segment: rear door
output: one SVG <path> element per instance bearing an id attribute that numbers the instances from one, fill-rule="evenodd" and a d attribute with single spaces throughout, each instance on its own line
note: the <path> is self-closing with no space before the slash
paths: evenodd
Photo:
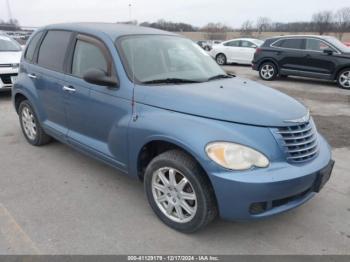
<path id="1" fill-rule="evenodd" d="M 247 64 L 251 64 L 254 56 L 254 54 L 256 50 L 257 45 L 250 41 L 246 40 L 241 40 L 243 41 L 240 41 L 241 50 L 240 51 L 241 55 L 242 63 Z"/>
<path id="2" fill-rule="evenodd" d="M 292 75 L 298 75 L 299 71 L 303 69 L 304 67 L 305 54 L 303 49 L 305 40 L 302 38 L 284 38 L 279 40 L 274 43 L 273 42 L 271 46 L 275 48 L 276 52 L 276 57 L 279 62 L 280 71 L 281 74 Z"/>
<path id="3" fill-rule="evenodd" d="M 43 126 L 51 132 L 58 136 L 63 138 L 67 132 L 67 126 L 63 96 L 64 94 L 62 88 L 64 85 L 65 74 L 64 73 L 64 66 L 68 47 L 73 34 L 72 32 L 57 30 L 49 30 L 46 33 L 38 49 L 37 57 L 35 59 L 38 63 L 35 65 L 31 65 L 27 70 L 27 75 L 31 80 L 36 89 L 40 102 L 40 106 L 42 110 L 41 119 Z"/>
<path id="4" fill-rule="evenodd" d="M 119 87 L 108 87 L 96 85 L 86 82 L 83 78 L 86 72 L 91 69 L 101 69 L 109 76 L 117 77 L 115 66 L 111 55 L 105 44 L 99 39 L 81 34 L 75 38 L 67 69 L 68 73 L 65 85 L 65 95 L 67 114 L 67 118 L 69 129 L 68 136 L 69 143 L 91 153 L 96 155 L 120 169 L 125 170 L 127 161 L 127 134 L 129 121 L 131 118 L 131 102 L 121 97 Z"/>
<path id="5" fill-rule="evenodd" d="M 232 40 L 234 41 L 227 42 L 224 44 L 224 48 L 225 52 L 224 52 L 227 58 L 227 62 L 238 62 L 240 59 L 240 41 L 238 40 Z"/>

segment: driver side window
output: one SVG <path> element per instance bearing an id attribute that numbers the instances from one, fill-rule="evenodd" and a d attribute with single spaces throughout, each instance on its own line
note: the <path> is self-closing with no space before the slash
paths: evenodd
<path id="1" fill-rule="evenodd" d="M 72 75 L 77 77 L 82 78 L 87 71 L 91 69 L 100 69 L 107 73 L 108 73 L 108 63 L 101 49 L 97 46 L 91 43 L 80 40 L 77 40 L 73 57 L 72 66 Z"/>
<path id="2" fill-rule="evenodd" d="M 324 42 L 317 39 L 307 39 L 306 42 L 306 50 L 322 52 L 327 49 L 329 49 L 333 51 L 335 51 L 335 50 Z"/>

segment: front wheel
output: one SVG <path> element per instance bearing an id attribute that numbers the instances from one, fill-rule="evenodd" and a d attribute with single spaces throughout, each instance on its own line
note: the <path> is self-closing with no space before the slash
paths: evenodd
<path id="1" fill-rule="evenodd" d="M 350 89 L 350 68 L 349 68 L 342 70 L 339 74 L 337 79 L 337 83 L 340 88 L 346 89 Z"/>
<path id="2" fill-rule="evenodd" d="M 278 73 L 277 68 L 274 63 L 269 62 L 265 62 L 267 63 L 263 63 L 260 67 L 259 72 L 261 79 L 265 80 L 266 81 L 270 81 L 274 80 L 277 76 Z"/>
<path id="3" fill-rule="evenodd" d="M 223 54 L 219 54 L 216 56 L 216 60 L 217 64 L 221 65 L 225 65 L 227 61 L 227 59 L 225 55 Z"/>
<path id="4" fill-rule="evenodd" d="M 149 202 L 156 215 L 167 225 L 172 228 L 181 232 L 188 233 L 194 232 L 205 226 L 215 218 L 217 214 L 216 201 L 209 181 L 206 175 L 198 165 L 191 157 L 179 150 L 170 150 L 154 158 L 148 166 L 145 173 L 144 185 L 146 194 Z"/>

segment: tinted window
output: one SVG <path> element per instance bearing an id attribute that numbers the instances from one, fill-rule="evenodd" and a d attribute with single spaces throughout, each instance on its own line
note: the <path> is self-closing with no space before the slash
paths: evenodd
<path id="1" fill-rule="evenodd" d="M 274 46 L 278 46 L 283 48 L 294 49 L 302 49 L 303 39 L 285 39 L 277 42 Z"/>
<path id="2" fill-rule="evenodd" d="M 100 48 L 90 43 L 84 41 L 78 40 L 75 49 L 73 58 L 72 69 L 72 74 L 78 77 L 82 78 L 85 73 L 90 69 L 100 69 L 107 73 L 108 71 L 108 64 Z"/>
<path id="3" fill-rule="evenodd" d="M 238 47 L 240 42 L 241 41 L 232 41 L 227 43 L 223 44 L 226 46 Z"/>
<path id="4" fill-rule="evenodd" d="M 306 48 L 307 50 L 318 51 L 322 52 L 322 51 L 326 49 L 330 49 L 334 50 L 331 47 L 324 42 L 317 39 L 307 39 L 306 42 Z"/>
<path id="5" fill-rule="evenodd" d="M 72 33 L 64 31 L 49 31 L 46 35 L 41 45 L 38 58 L 38 63 L 39 65 L 56 71 L 63 72 L 63 66 L 66 53 L 69 44 L 70 38 Z"/>
<path id="6" fill-rule="evenodd" d="M 33 62 L 35 51 L 36 48 L 38 44 L 39 40 L 40 40 L 43 33 L 44 32 L 40 32 L 35 35 L 34 35 L 27 48 L 25 56 L 25 59 L 29 61 L 29 62 Z"/>

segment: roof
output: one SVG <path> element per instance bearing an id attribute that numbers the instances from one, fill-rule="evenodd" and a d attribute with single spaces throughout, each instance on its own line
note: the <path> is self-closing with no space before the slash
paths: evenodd
<path id="1" fill-rule="evenodd" d="M 324 35 L 282 35 L 280 36 L 274 36 L 266 38 L 268 39 L 272 39 L 289 38 L 294 38 L 303 37 L 320 38 L 324 39 L 330 36 Z"/>
<path id="2" fill-rule="evenodd" d="M 112 23 L 102 23 L 83 22 L 79 23 L 67 23 L 50 25 L 43 28 L 44 29 L 70 30 L 79 32 L 86 33 L 96 34 L 103 33 L 107 35 L 114 40 L 120 36 L 131 35 L 151 34 L 162 35 L 176 35 L 176 34 L 169 32 L 161 30 L 133 25 L 122 24 Z"/>

